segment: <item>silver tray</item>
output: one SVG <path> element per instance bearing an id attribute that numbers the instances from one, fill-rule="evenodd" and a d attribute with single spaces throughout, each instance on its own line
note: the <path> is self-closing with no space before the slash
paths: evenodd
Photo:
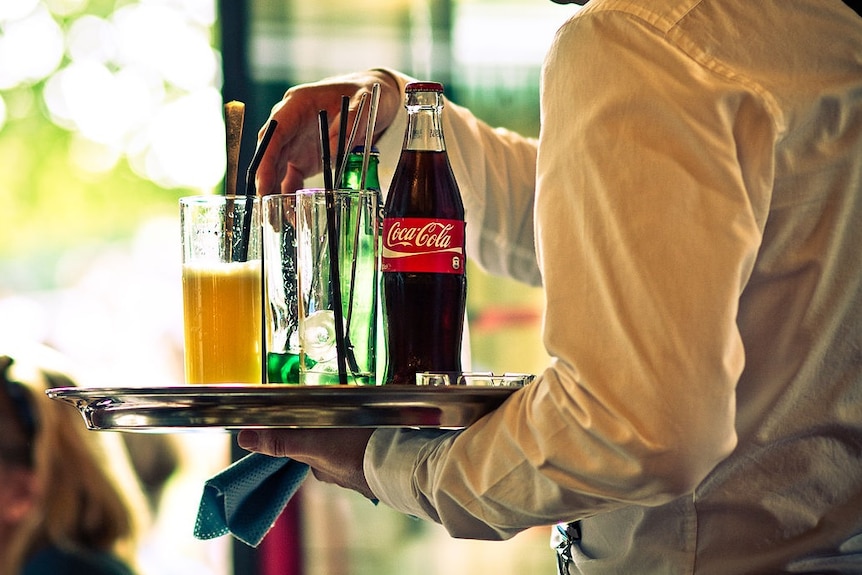
<path id="1" fill-rule="evenodd" d="M 499 406 L 517 387 L 452 386 L 448 387 L 400 386 L 338 386 L 226 385 L 192 385 L 171 387 L 57 388 L 47 390 L 48 397 L 76 406 L 90 430 L 153 431 L 208 429 L 236 430 L 251 428 L 407 427 L 440 428 L 454 429 L 466 427 Z"/>

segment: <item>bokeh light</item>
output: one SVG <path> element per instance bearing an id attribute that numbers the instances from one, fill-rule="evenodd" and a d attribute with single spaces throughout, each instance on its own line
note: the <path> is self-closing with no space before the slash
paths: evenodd
<path id="1" fill-rule="evenodd" d="M 150 120 L 146 134 L 149 145 L 143 153 L 133 158 L 133 168 L 144 168 L 138 171 L 164 187 L 181 187 L 184 182 L 195 181 L 203 188 L 210 188 L 218 183 L 224 174 L 225 141 L 223 127 L 212 119 L 221 117 L 221 95 L 216 89 L 196 91 L 160 107 Z M 213 157 L 220 157 L 222 161 L 214 162 Z"/>
<path id="2" fill-rule="evenodd" d="M 0 36 L 0 90 L 13 88 L 19 85 L 37 82 L 53 72 L 61 62 L 64 48 L 63 34 L 59 25 L 43 5 L 35 5 L 29 13 L 19 18 L 14 17 L 24 10 L 9 10 L 11 16 L 5 19 L 0 18 L 3 32 Z M 21 0 L 4 0 L 3 4 L 10 2 L 13 7 L 18 4 L 22 4 Z"/>
<path id="3" fill-rule="evenodd" d="M 119 39 L 119 66 L 140 66 L 158 71 L 166 82 L 182 90 L 190 91 L 212 86 L 217 77 L 218 61 L 209 43 L 208 30 L 188 20 L 183 12 L 167 5 L 155 5 L 149 2 L 123 7 L 112 16 Z"/>
<path id="4" fill-rule="evenodd" d="M 14 21 L 25 17 L 32 12 L 39 2 L 39 0 L 4 0 L 0 5 L 0 22 L 7 21 Z"/>
<path id="5" fill-rule="evenodd" d="M 89 14 L 73 17 L 86 6 L 86 0 L 3 0 L 0 10 L 0 92 L 45 82 L 42 92 L 46 113 L 55 124 L 75 133 L 76 142 L 70 149 L 70 157 L 84 172 L 108 171 L 124 156 L 140 176 L 165 187 L 209 191 L 219 184 L 224 174 L 225 153 L 221 107 L 219 54 L 212 48 L 211 29 L 215 19 L 214 0 L 144 0 L 126 4 L 105 18 Z M 0 130 L 8 113 L 0 103 Z M 97 153 L 92 159 L 86 156 L 90 151 Z"/>
<path id="6" fill-rule="evenodd" d="M 66 35 L 67 51 L 70 58 L 74 61 L 80 62 L 87 60 L 92 60 L 98 63 L 105 64 L 115 59 L 118 51 L 117 41 L 117 33 L 111 22 L 102 18 L 92 15 L 85 15 L 73 21 Z"/>

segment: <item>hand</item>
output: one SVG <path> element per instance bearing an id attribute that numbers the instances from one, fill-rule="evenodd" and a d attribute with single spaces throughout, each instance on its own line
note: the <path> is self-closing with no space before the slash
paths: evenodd
<path id="1" fill-rule="evenodd" d="M 356 491 L 370 499 L 376 499 L 365 478 L 363 464 L 365 449 L 374 429 L 325 429 L 303 430 L 284 429 L 262 430 L 242 430 L 238 437 L 239 446 L 244 449 L 277 457 L 288 457 L 309 465 L 315 477 L 319 480 Z"/>
<path id="2" fill-rule="evenodd" d="M 330 147 L 334 155 L 337 145 L 340 118 L 341 96 L 350 96 L 348 126 L 352 126 L 362 93 L 369 93 L 358 127 L 356 143 L 360 143 L 365 136 L 371 92 L 374 83 L 380 83 L 380 95 L 375 128 L 375 136 L 383 132 L 392 122 L 401 106 L 401 96 L 397 83 L 393 77 L 384 71 L 373 70 L 365 72 L 340 76 L 290 88 L 279 103 L 273 107 L 269 120 L 276 120 L 278 124 L 257 171 L 257 189 L 261 195 L 289 192 L 302 188 L 304 179 L 322 172 L 318 112 L 326 109 L 330 126 Z M 266 124 L 259 132 L 259 140 L 264 135 Z"/>

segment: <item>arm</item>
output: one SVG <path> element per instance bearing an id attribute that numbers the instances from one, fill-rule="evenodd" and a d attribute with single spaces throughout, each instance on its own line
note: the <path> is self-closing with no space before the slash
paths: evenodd
<path id="1" fill-rule="evenodd" d="M 535 285 L 540 283 L 535 257 L 532 214 L 535 180 L 536 141 L 503 129 L 493 129 L 477 119 L 464 108 L 447 101 L 444 117 L 444 127 L 450 159 L 463 196 L 468 224 L 467 231 L 468 255 L 492 272 L 507 275 Z M 392 70 L 376 69 L 291 87 L 269 115 L 278 125 L 257 172 L 257 188 L 262 195 L 291 191 L 303 187 L 305 180 L 321 172 L 317 115 L 319 110 L 326 109 L 331 119 L 330 143 L 333 150 L 337 145 L 340 100 L 342 95 L 350 96 L 349 125 L 353 122 L 361 95 L 370 92 L 374 82 L 381 84 L 380 102 L 375 130 L 375 142 L 381 153 L 380 175 L 383 189 L 387 190 L 400 154 L 406 122 L 404 103 L 404 86 L 413 79 Z M 368 108 L 367 104 L 359 122 L 358 134 L 364 134 Z M 259 133 L 262 138 L 265 125 Z"/>
<path id="2" fill-rule="evenodd" d="M 760 242 L 764 206 L 768 200 L 769 163 L 756 155 L 757 143 L 739 137 L 742 129 L 769 136 L 772 127 L 766 113 L 744 89 L 711 73 L 659 37 L 656 30 L 626 16 L 602 15 L 574 19 L 559 35 L 546 65 L 543 88 L 543 130 L 539 148 L 536 211 L 539 259 L 547 296 L 545 343 L 554 360 L 538 380 L 481 421 L 462 432 L 431 436 L 422 432 L 378 430 L 366 450 L 365 471 L 371 488 L 381 500 L 400 510 L 440 522 L 456 537 L 505 538 L 527 527 L 585 517 L 627 505 L 657 505 L 689 492 L 735 447 L 735 386 L 743 366 L 743 349 L 735 321 L 738 302 Z"/>
<path id="3" fill-rule="evenodd" d="M 447 102 L 444 114 L 444 127 L 451 162 L 463 195 L 468 221 L 468 255 L 481 259 L 489 269 L 533 283 L 539 282 L 533 238 L 532 213 L 535 182 L 535 161 L 537 142 L 503 129 L 493 129 L 478 120 L 465 108 Z M 291 88 L 273 109 L 271 117 L 279 123 L 258 171 L 258 189 L 263 195 L 294 190 L 303 186 L 306 178 L 321 172 L 318 148 L 317 109 L 328 109 L 335 125 L 341 94 L 351 97 L 350 124 L 355 116 L 359 99 L 376 82 L 381 83 L 381 105 L 376 126 L 376 144 L 381 153 L 380 175 L 383 188 L 387 189 L 401 150 L 406 123 L 403 92 L 411 78 L 393 71 L 380 69 L 328 79 Z M 373 497 L 362 473 L 362 456 L 370 431 L 244 431 L 239 438 L 240 445 L 246 449 L 278 456 L 288 456 L 311 465 L 317 478 L 359 491 L 368 497 Z M 358 133 L 364 133 L 365 125 L 360 121 Z M 332 146 L 338 134 L 331 132 Z"/>
<path id="4" fill-rule="evenodd" d="M 754 95 L 667 44 L 654 28 L 620 14 L 576 19 L 561 31 L 546 64 L 536 200 L 537 246 L 548 303 L 544 339 L 554 360 L 537 381 L 515 394 L 499 409 L 460 433 L 380 429 L 355 448 L 347 464 L 325 454 L 334 445 L 317 442 L 314 454 L 300 453 L 287 438 L 314 432 L 273 432 L 262 435 L 258 450 L 275 455 L 295 455 L 311 460 L 333 481 L 374 496 L 398 510 L 442 523 L 453 536 L 490 539 L 507 537 L 527 527 L 580 518 L 628 505 L 657 505 L 689 492 L 735 447 L 735 386 L 743 366 L 743 350 L 735 321 L 738 298 L 748 278 L 760 240 L 772 169 L 768 160 L 758 155 L 760 138 L 769 138 L 773 125 Z M 363 479 L 350 478 L 366 440 Z"/>

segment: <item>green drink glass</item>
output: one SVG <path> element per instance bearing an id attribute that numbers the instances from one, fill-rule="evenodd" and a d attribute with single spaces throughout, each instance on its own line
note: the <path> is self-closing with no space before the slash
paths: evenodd
<path id="1" fill-rule="evenodd" d="M 332 202 L 327 204 L 325 190 L 309 189 L 290 194 L 266 197 L 263 201 L 264 282 L 266 307 L 267 382 L 306 385 L 376 385 L 377 301 L 378 268 L 377 261 L 378 230 L 377 213 L 378 191 L 337 190 L 329 192 Z M 330 242 L 330 229 L 332 225 L 336 242 Z"/>

